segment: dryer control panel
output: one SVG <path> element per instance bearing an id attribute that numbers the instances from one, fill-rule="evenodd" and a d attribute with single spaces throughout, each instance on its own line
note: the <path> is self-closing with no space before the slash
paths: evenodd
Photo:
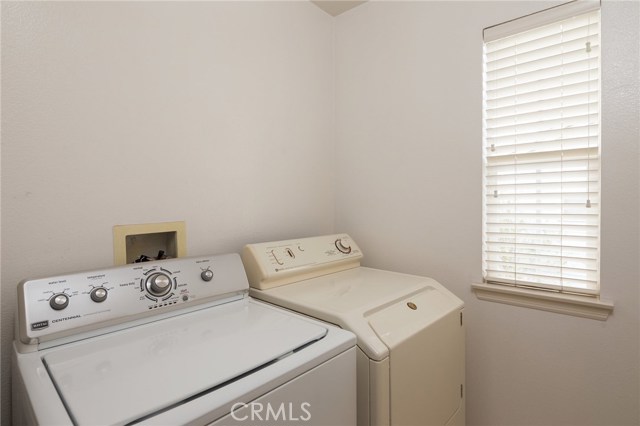
<path id="1" fill-rule="evenodd" d="M 174 259 L 139 263 L 111 268 L 22 281 L 18 287 L 18 322 L 19 340 L 26 344 L 38 344 L 43 342 L 89 331 L 157 316 L 168 316 L 180 310 L 193 306 L 222 299 L 245 297 L 248 290 L 248 284 L 240 257 L 236 254 L 221 255 Z"/>
<path id="2" fill-rule="evenodd" d="M 249 281 L 250 286 L 259 289 L 267 289 L 335 272 L 360 266 L 360 261 L 363 255 L 356 243 L 346 234 L 336 234 L 323 236 L 254 244 L 250 244 L 244 247 L 242 254 L 242 258 Z"/>

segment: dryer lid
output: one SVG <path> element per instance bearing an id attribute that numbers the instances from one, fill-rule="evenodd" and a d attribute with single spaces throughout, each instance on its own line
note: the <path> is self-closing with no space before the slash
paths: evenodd
<path id="1" fill-rule="evenodd" d="M 327 332 L 325 328 L 278 310 L 243 300 L 163 320 L 92 339 L 67 345 L 44 355 L 44 363 L 75 424 L 124 424 L 168 410 L 189 398 L 224 387 L 228 383 L 265 366 L 301 347 L 324 337 Z"/>
<path id="2" fill-rule="evenodd" d="M 431 278 L 361 267 L 335 273 L 265 290 L 249 289 L 252 296 L 331 323 L 353 332 L 357 335 L 358 345 L 369 358 L 380 361 L 389 356 L 389 351 L 397 340 L 401 340 L 432 323 L 440 316 L 448 312 L 459 310 L 463 305 L 462 301 L 436 281 Z M 391 316 L 386 315 L 389 307 L 401 307 L 407 308 L 406 304 L 415 297 L 420 298 L 420 309 L 408 317 L 409 323 L 404 324 L 405 316 L 400 320 L 396 320 Z"/>

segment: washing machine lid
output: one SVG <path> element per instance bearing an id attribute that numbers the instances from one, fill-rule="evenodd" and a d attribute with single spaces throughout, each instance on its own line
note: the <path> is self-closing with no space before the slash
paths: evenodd
<path id="1" fill-rule="evenodd" d="M 275 362 L 295 350 L 324 337 L 328 329 L 275 309 L 244 300 L 202 310 L 80 342 L 73 343 L 47 353 L 43 360 L 49 373 L 75 424 L 124 424 L 149 417 L 177 406 L 188 399 L 223 388 L 226 384 Z"/>
<path id="2" fill-rule="evenodd" d="M 462 307 L 463 302 L 436 281 L 430 278 L 363 267 L 347 270 L 264 290 L 250 289 L 250 294 L 255 297 L 314 317 L 335 324 L 356 334 L 359 346 L 369 358 L 380 361 L 388 357 L 391 344 L 399 340 L 404 340 L 417 330 L 426 327 L 445 313 Z M 414 311 L 409 325 L 390 319 L 386 314 L 388 307 L 400 305 L 405 309 L 414 297 L 420 298 L 421 309 Z"/>

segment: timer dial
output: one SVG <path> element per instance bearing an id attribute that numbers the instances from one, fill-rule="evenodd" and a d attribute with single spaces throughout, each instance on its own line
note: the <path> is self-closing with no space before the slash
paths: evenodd
<path id="1" fill-rule="evenodd" d="M 345 254 L 347 254 L 351 253 L 352 248 L 351 247 L 344 244 L 341 239 L 337 239 L 335 242 L 335 245 L 337 249 L 341 252 Z"/>
<path id="2" fill-rule="evenodd" d="M 147 278 L 146 283 L 146 288 L 149 293 L 154 296 L 160 297 L 166 295 L 170 291 L 171 287 L 171 281 L 170 277 L 162 273 L 155 273 Z"/>

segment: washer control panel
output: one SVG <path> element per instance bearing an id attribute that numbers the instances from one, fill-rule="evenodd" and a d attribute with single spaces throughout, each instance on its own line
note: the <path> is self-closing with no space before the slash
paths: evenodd
<path id="1" fill-rule="evenodd" d="M 221 255 L 174 259 L 139 263 L 112 268 L 23 281 L 18 286 L 18 303 L 20 339 L 23 343 L 31 344 L 90 330 L 160 314 L 232 295 L 247 294 L 248 284 L 242 263 L 238 254 Z"/>
<path id="2" fill-rule="evenodd" d="M 251 244 L 244 247 L 242 254 L 242 259 L 251 287 L 259 289 L 266 289 L 359 266 L 362 257 L 362 253 L 354 241 L 346 234 L 336 234 L 323 236 L 265 243 Z"/>

